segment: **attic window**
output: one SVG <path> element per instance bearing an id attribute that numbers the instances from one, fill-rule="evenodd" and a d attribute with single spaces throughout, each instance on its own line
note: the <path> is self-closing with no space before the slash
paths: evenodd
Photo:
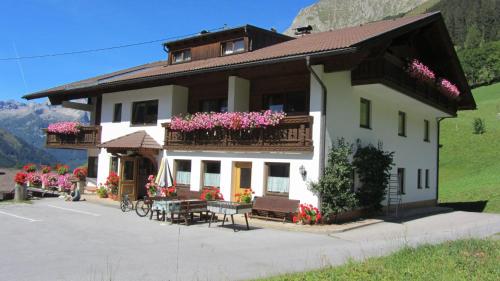
<path id="1" fill-rule="evenodd" d="M 237 40 L 224 42 L 222 45 L 222 54 L 224 55 L 228 55 L 243 52 L 245 51 L 245 46 L 244 41 L 243 39 L 239 39 Z"/>
<path id="2" fill-rule="evenodd" d="M 172 53 L 172 63 L 177 63 L 189 61 L 191 60 L 191 50 L 189 49 L 184 49 L 186 50 L 177 51 Z"/>

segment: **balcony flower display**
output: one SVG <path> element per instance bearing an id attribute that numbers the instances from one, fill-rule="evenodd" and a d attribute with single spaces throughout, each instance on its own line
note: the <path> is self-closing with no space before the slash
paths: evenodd
<path id="1" fill-rule="evenodd" d="M 434 83 L 436 76 L 434 72 L 428 67 L 416 59 L 413 59 L 409 64 L 407 70 L 410 76 L 423 82 Z"/>
<path id="2" fill-rule="evenodd" d="M 73 170 L 73 175 L 78 178 L 78 179 L 82 181 L 86 179 L 88 172 L 87 168 L 85 167 L 79 167 Z"/>
<path id="3" fill-rule="evenodd" d="M 37 168 L 36 164 L 30 163 L 28 164 L 27 164 L 23 166 L 23 170 L 27 173 L 31 173 L 35 172 Z"/>
<path id="4" fill-rule="evenodd" d="M 251 203 L 254 192 L 253 193 L 252 189 L 246 189 L 242 192 L 244 193 L 236 193 L 235 196 L 237 200 L 237 202 L 242 203 Z"/>
<path id="5" fill-rule="evenodd" d="M 170 129 L 174 131 L 189 132 L 200 130 L 210 130 L 218 128 L 222 128 L 232 130 L 236 130 L 260 128 L 264 128 L 270 126 L 276 126 L 284 118 L 286 114 L 282 112 L 273 112 L 270 110 L 262 112 L 229 112 L 219 113 L 215 112 L 207 113 L 198 112 L 193 115 L 180 116 L 176 116 L 171 119 Z"/>
<path id="6" fill-rule="evenodd" d="M 42 175 L 39 173 L 35 172 L 33 173 L 28 173 L 27 178 L 27 180 L 31 186 L 39 187 L 42 186 Z"/>
<path id="7" fill-rule="evenodd" d="M 204 189 L 203 187 L 202 193 L 200 197 L 201 200 L 211 201 L 214 200 L 224 200 L 223 196 L 220 192 L 220 189 L 216 187 L 205 187 Z"/>
<path id="8" fill-rule="evenodd" d="M 460 96 L 460 92 L 457 87 L 457 86 L 452 83 L 446 79 L 440 79 L 438 83 L 439 88 L 441 92 L 451 98 L 455 99 L 459 97 Z"/>
<path id="9" fill-rule="evenodd" d="M 56 134 L 67 135 L 75 135 L 80 133 L 82 125 L 78 122 L 59 122 L 51 124 L 47 127 L 47 132 Z"/>
<path id="10" fill-rule="evenodd" d="M 314 224 L 318 223 L 321 219 L 321 214 L 318 209 L 318 208 L 314 207 L 310 204 L 300 204 L 299 209 L 299 211 L 297 215 L 293 217 L 293 222 L 295 223 L 310 224 Z"/>

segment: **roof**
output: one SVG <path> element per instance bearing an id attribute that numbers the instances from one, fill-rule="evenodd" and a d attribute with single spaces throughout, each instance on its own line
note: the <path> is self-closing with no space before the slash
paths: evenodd
<path id="1" fill-rule="evenodd" d="M 152 137 L 143 130 L 142 130 L 105 142 L 97 146 L 103 148 L 125 149 L 129 150 L 140 149 L 162 149 L 161 145 L 156 142 Z"/>
<path id="2" fill-rule="evenodd" d="M 77 89 L 110 85 L 125 81 L 142 80 L 149 78 L 154 78 L 184 75 L 205 70 L 223 67 L 236 66 L 250 63 L 309 54 L 316 54 L 324 52 L 339 50 L 355 47 L 369 40 L 385 34 L 389 32 L 426 19 L 434 18 L 440 13 L 431 13 L 421 15 L 374 22 L 359 26 L 312 34 L 252 51 L 234 55 L 198 60 L 180 64 L 169 65 L 167 60 L 150 63 L 87 79 L 27 95 L 23 98 L 32 99 L 70 92 Z M 134 71 L 142 68 L 140 72 Z"/>

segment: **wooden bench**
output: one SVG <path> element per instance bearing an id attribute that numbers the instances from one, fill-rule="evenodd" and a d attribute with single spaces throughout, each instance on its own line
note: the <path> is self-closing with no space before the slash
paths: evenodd
<path id="1" fill-rule="evenodd" d="M 195 200 L 191 201 L 180 201 L 179 208 L 175 211 L 171 212 L 171 222 L 173 223 L 175 214 L 177 214 L 177 219 L 179 222 L 182 218 L 187 226 L 190 222 L 194 221 L 194 213 L 199 214 L 200 218 L 201 219 L 205 213 L 205 221 L 209 222 L 208 221 L 209 216 L 209 212 L 207 208 L 207 202 L 203 200 Z"/>
<path id="2" fill-rule="evenodd" d="M 268 220 L 276 220 L 284 222 L 288 221 L 292 221 L 293 217 L 297 212 L 301 200 L 292 200 L 287 198 L 276 196 L 265 196 L 263 197 L 256 197 L 253 205 L 252 212 L 252 217 L 261 218 Z"/>

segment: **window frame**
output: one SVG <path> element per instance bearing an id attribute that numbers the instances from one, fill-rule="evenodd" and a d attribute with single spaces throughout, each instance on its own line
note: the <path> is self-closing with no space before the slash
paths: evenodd
<path id="1" fill-rule="evenodd" d="M 96 156 L 88 156 L 87 159 L 87 177 L 90 178 L 97 178 L 98 170 L 98 157 Z M 93 165 L 89 165 L 91 164 L 91 160 L 89 159 L 93 159 L 92 162 Z"/>
<path id="2" fill-rule="evenodd" d="M 264 196 L 277 196 L 289 198 L 290 190 L 290 170 L 291 166 L 290 163 L 284 162 L 265 162 L 264 165 L 265 169 L 264 178 Z M 270 172 L 270 166 L 272 166 L 273 165 L 287 165 L 288 167 L 288 180 L 289 178 L 288 185 L 288 192 L 282 192 L 284 193 L 278 192 L 268 191 L 268 179 Z"/>
<path id="3" fill-rule="evenodd" d="M 119 170 L 119 157 L 117 156 L 111 156 L 109 162 L 110 160 L 109 165 L 109 172 L 114 172 L 118 174 Z M 113 162 L 115 158 L 116 160 L 116 170 L 117 171 L 113 170 Z"/>
<path id="4" fill-rule="evenodd" d="M 429 169 L 425 169 L 425 187 L 426 189 L 430 189 L 430 171 Z"/>
<path id="5" fill-rule="evenodd" d="M 398 183 L 399 187 L 398 191 L 400 195 L 405 195 L 406 183 L 406 169 L 401 167 L 400 166 L 397 170 Z"/>
<path id="6" fill-rule="evenodd" d="M 205 185 L 205 178 L 204 176 L 206 168 L 206 164 L 209 163 L 218 163 L 219 165 L 219 186 L 215 186 L 215 187 L 220 189 L 221 182 L 220 177 L 222 169 L 222 165 L 221 161 L 213 160 L 202 160 L 201 164 L 201 182 L 200 180 L 201 185 L 201 189 L 205 188 L 206 187 L 213 187 L 211 186 Z"/>
<path id="7" fill-rule="evenodd" d="M 247 51 L 247 45 L 244 37 L 239 37 L 241 38 L 233 39 L 221 42 L 220 47 L 220 51 L 221 56 L 228 56 L 243 53 Z M 243 50 L 238 51 L 234 50 L 235 44 L 236 41 L 242 41 L 243 43 Z M 231 43 L 232 45 L 232 52 L 226 54 L 224 51 L 228 49 L 226 47 L 228 43 Z"/>
<path id="8" fill-rule="evenodd" d="M 112 123 L 118 123 L 122 122 L 122 114 L 123 108 L 122 103 L 115 103 L 113 107 L 113 114 Z"/>
<path id="9" fill-rule="evenodd" d="M 398 111 L 398 136 L 405 137 L 407 137 L 407 117 L 406 113 L 402 111 Z M 402 125 L 402 129 L 401 126 L 401 124 Z M 402 120 L 402 124 L 401 123 Z"/>
<path id="10" fill-rule="evenodd" d="M 175 181 L 177 186 L 184 187 L 190 187 L 191 183 L 191 179 L 190 182 L 190 184 L 178 183 L 177 179 L 178 163 L 182 161 L 183 162 L 189 162 L 190 170 L 189 172 L 192 173 L 192 160 L 188 159 L 174 159 L 173 175 L 174 181 Z"/>
<path id="11" fill-rule="evenodd" d="M 360 100 L 360 105 L 359 122 L 360 128 L 369 129 L 373 128 L 372 127 L 372 107 L 371 100 L 366 99 L 361 97 Z M 362 115 L 363 105 L 366 105 L 367 107 L 367 111 L 366 115 L 367 119 L 368 120 L 362 120 Z M 364 121 L 366 121 L 367 124 L 364 123 Z"/>
<path id="12" fill-rule="evenodd" d="M 209 101 L 213 101 L 217 102 L 218 111 L 208 111 L 211 112 L 228 112 L 228 98 L 206 98 L 208 99 L 203 99 L 199 100 L 198 105 L 198 112 L 205 112 L 202 107 L 203 107 L 203 103 Z M 222 106 L 225 102 L 226 111 L 221 111 Z"/>
<path id="13" fill-rule="evenodd" d="M 270 110 L 268 102 L 269 98 L 275 96 L 280 96 L 283 100 L 283 111 L 281 112 L 285 112 L 288 116 L 292 116 L 309 115 L 309 94 L 305 91 L 290 91 L 286 92 L 278 92 L 266 93 L 262 95 L 262 108 L 265 110 Z M 298 95 L 296 94 L 301 94 L 305 95 L 303 100 L 305 105 L 304 107 L 305 111 L 302 111 L 288 112 L 290 106 L 288 102 L 289 98 L 289 96 L 294 95 Z"/>
<path id="14" fill-rule="evenodd" d="M 156 126 L 158 123 L 159 103 L 159 99 L 155 99 L 153 100 L 136 101 L 132 102 L 131 111 L 131 115 L 130 122 L 131 126 Z M 156 119 L 154 122 L 148 123 L 139 123 L 134 121 L 135 117 L 134 110 L 138 104 L 141 104 L 143 103 L 147 104 L 148 103 L 156 103 Z"/>
<path id="15" fill-rule="evenodd" d="M 430 142 L 430 124 L 429 120 L 425 119 L 424 120 L 424 142 Z"/>
<path id="16" fill-rule="evenodd" d="M 422 169 L 419 168 L 417 171 L 417 187 L 418 189 L 422 189 Z"/>
<path id="17" fill-rule="evenodd" d="M 187 48 L 178 50 L 172 52 L 171 57 L 171 64 L 176 64 L 188 62 L 192 60 L 192 55 L 191 48 Z M 180 53 L 183 59 L 176 61 L 175 58 L 176 54 L 178 54 Z M 189 51 L 189 59 L 186 59 L 186 53 L 188 53 Z"/>

